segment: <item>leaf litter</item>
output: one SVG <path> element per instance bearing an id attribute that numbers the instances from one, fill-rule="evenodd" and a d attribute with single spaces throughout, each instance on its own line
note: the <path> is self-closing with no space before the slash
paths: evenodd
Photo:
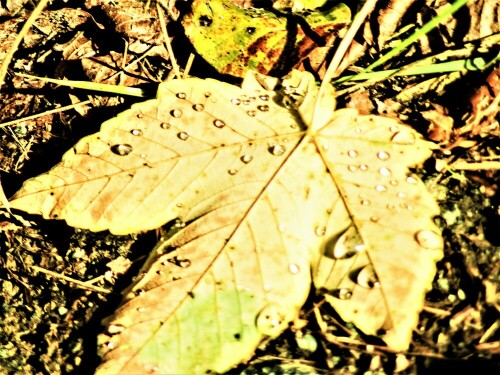
<path id="1" fill-rule="evenodd" d="M 365 268 L 365 272 L 359 272 L 351 278 L 361 281 L 359 282 L 365 286 L 368 286 L 372 288 L 380 288 L 380 282 L 373 278 L 372 272 L 366 272 L 366 270 L 371 271 L 370 268 Z M 338 237 L 347 238 L 351 238 L 350 241 L 356 243 L 359 239 L 358 233 L 348 229 L 342 228 L 341 233 Z M 342 296 L 350 296 L 350 291 L 346 288 L 339 288 L 336 292 L 337 295 Z M 325 232 L 324 231 L 323 227 L 316 227 L 315 232 L 316 234 Z M 174 263 L 179 264 L 185 264 L 182 258 L 177 258 Z M 247 156 L 244 160 L 250 160 Z M 442 281 L 441 276 L 438 276 L 441 278 L 438 280 Z M 357 245 L 352 246 L 357 248 Z M 344 240 L 339 242 L 345 242 Z"/>

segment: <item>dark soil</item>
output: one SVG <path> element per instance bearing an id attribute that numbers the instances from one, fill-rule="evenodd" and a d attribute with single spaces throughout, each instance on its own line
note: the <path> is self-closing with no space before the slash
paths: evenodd
<path id="1" fill-rule="evenodd" d="M 349 331 L 356 330 L 341 321 L 321 297 L 311 297 L 303 311 L 306 326 L 297 332 L 290 330 L 274 341 L 263 343 L 252 360 L 230 373 L 297 374 L 432 374 L 455 372 L 489 374 L 500 373 L 500 214 L 499 171 L 494 169 L 460 170 L 442 169 L 439 161 L 469 161 L 498 160 L 498 110 L 487 128 L 458 135 L 458 129 L 464 124 L 463 115 L 476 111 L 469 98 L 486 84 L 486 78 L 498 68 L 498 64 L 484 71 L 462 76 L 439 94 L 427 92 L 404 104 L 399 113 L 427 137 L 428 122 L 423 121 L 420 112 L 429 109 L 429 102 L 443 106 L 455 123 L 450 135 L 440 138 L 441 147 L 424 167 L 418 171 L 441 206 L 442 214 L 436 220 L 442 229 L 445 242 L 445 256 L 439 263 L 432 290 L 428 294 L 409 353 L 391 353 L 376 338 L 359 336 L 356 340 L 349 340 Z M 91 374 L 99 363 L 96 337 L 103 330 L 99 321 L 112 313 L 120 300 L 120 292 L 131 280 L 159 236 L 156 232 L 116 237 L 107 232 L 95 233 L 70 227 L 60 221 L 49 221 L 17 212 L 10 214 L 3 208 L 0 213 L 0 374 Z M 132 98 L 92 97 L 94 107 L 58 113 L 23 121 L 24 117 L 70 103 L 76 97 L 86 101 L 88 93 L 50 85 L 29 86 L 11 73 L 25 71 L 40 76 L 88 79 L 92 65 L 77 58 L 69 58 L 70 50 L 98 51 L 98 56 L 112 56 L 118 62 L 122 56 L 124 36 L 113 27 L 114 19 L 99 6 L 83 8 L 92 1 L 52 2 L 50 10 L 81 6 L 85 12 L 73 15 L 74 19 L 61 21 L 53 31 L 34 27 L 10 65 L 11 70 L 1 94 L 0 123 L 19 119 L 15 124 L 0 128 L 0 158 L 1 182 L 6 196 L 11 196 L 25 180 L 47 170 L 59 161 L 62 154 L 84 135 L 94 133 L 102 122 L 133 104 Z M 390 100 L 402 89 L 425 77 L 395 79 L 369 88 L 371 106 Z M 170 64 L 160 53 L 150 58 L 151 68 L 147 76 L 166 78 Z M 0 21 L 1 37 L 18 29 L 9 24 L 11 17 L 2 17 Z M 155 84 L 149 78 L 138 81 L 134 75 L 127 84 L 142 84 L 154 93 Z M 205 64 L 197 63 L 191 71 L 191 75 L 206 76 Z M 193 47 L 173 43 L 183 57 Z M 87 287 L 63 280 L 62 275 L 87 283 Z M 357 65 L 367 64 L 378 57 L 373 53 Z M 339 104 L 351 102 L 355 96 L 342 96 Z M 108 289 L 110 293 L 92 291 L 92 286 Z M 187 43 L 182 35 L 173 34 L 173 39 Z M 0 47 L 4 53 L 10 44 L 6 40 Z M 145 76 L 141 66 L 133 74 Z M 172 24 L 172 31 L 181 33 L 182 29 Z M 154 32 L 155 28 L 149 25 L 146 32 Z M 41 273 L 40 268 L 54 273 Z M 407 58 L 412 62 L 418 54 Z"/>

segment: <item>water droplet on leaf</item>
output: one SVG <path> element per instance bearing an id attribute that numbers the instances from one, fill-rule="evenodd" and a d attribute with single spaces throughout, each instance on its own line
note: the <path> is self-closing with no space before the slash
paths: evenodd
<path id="1" fill-rule="evenodd" d="M 430 249 L 441 249 L 443 246 L 443 241 L 441 236 L 437 232 L 430 230 L 427 229 L 419 231 L 415 234 L 415 238 L 419 245 L 425 248 Z"/>
<path id="2" fill-rule="evenodd" d="M 290 265 L 289 263 L 288 269 L 291 274 L 296 274 L 300 272 L 300 268 L 297 264 L 293 263 L 291 263 Z"/>
<path id="3" fill-rule="evenodd" d="M 194 104 L 193 107 L 194 110 L 198 112 L 203 111 L 204 109 L 204 105 L 199 103 L 198 104 Z"/>
<path id="4" fill-rule="evenodd" d="M 390 158 L 390 154 L 388 152 L 384 151 L 381 151 L 377 153 L 377 158 L 381 160 L 385 160 L 384 161 L 389 159 Z"/>
<path id="5" fill-rule="evenodd" d="M 246 155 L 241 156 L 241 158 L 240 158 L 242 162 L 246 164 L 252 161 L 253 160 L 253 156 L 248 154 L 244 154 Z"/>
<path id="6" fill-rule="evenodd" d="M 133 135 L 136 136 L 142 136 L 143 134 L 142 130 L 138 129 L 133 129 L 129 132 Z"/>
<path id="7" fill-rule="evenodd" d="M 179 139 L 184 141 L 188 139 L 189 138 L 189 134 L 186 132 L 181 132 L 177 134 L 177 136 Z"/>
<path id="8" fill-rule="evenodd" d="M 369 166 L 365 164 L 361 164 L 359 167 L 360 170 L 362 171 L 366 171 L 370 168 L 367 167 Z"/>
<path id="9" fill-rule="evenodd" d="M 128 144 L 116 144 L 118 145 L 114 145 L 111 147 L 111 151 L 116 154 L 121 156 L 125 156 L 131 153 L 133 150 L 132 146 Z"/>
<path id="10" fill-rule="evenodd" d="M 247 114 L 251 117 L 255 117 L 256 115 L 256 111 L 252 110 L 249 110 L 248 112 L 247 110 Z"/>
<path id="11" fill-rule="evenodd" d="M 324 236 L 326 233 L 326 227 L 322 226 L 316 226 L 315 229 L 315 234 L 318 236 Z"/>
<path id="12" fill-rule="evenodd" d="M 164 122 L 163 121 L 160 125 L 161 128 L 166 130 L 170 128 L 170 124 Z"/>
<path id="13" fill-rule="evenodd" d="M 107 331 L 108 334 L 113 335 L 123 332 L 125 329 L 126 328 L 122 325 L 118 324 L 112 324 L 108 326 Z"/>
<path id="14" fill-rule="evenodd" d="M 370 289 L 380 286 L 380 284 L 377 276 L 374 269 L 371 265 L 368 265 L 364 267 L 358 272 L 356 279 L 357 284 L 362 287 Z"/>
<path id="15" fill-rule="evenodd" d="M 347 167 L 349 171 L 353 172 L 357 170 L 358 168 L 358 167 L 354 165 L 350 165 Z"/>
<path id="16" fill-rule="evenodd" d="M 407 183 L 412 184 L 417 184 L 417 180 L 416 178 L 412 176 L 408 176 L 406 180 Z"/>
<path id="17" fill-rule="evenodd" d="M 416 138 L 415 134 L 406 129 L 393 134 L 395 135 L 391 138 L 391 142 L 396 144 L 403 145 L 410 145 L 415 143 L 416 142 Z"/>
<path id="18" fill-rule="evenodd" d="M 263 112 L 265 112 L 269 111 L 269 106 L 267 105 L 260 105 L 256 108 L 259 110 Z"/>
<path id="19" fill-rule="evenodd" d="M 279 156 L 283 155 L 286 151 L 286 147 L 282 145 L 278 144 L 270 147 L 269 150 L 270 153 L 275 156 Z"/>
<path id="20" fill-rule="evenodd" d="M 347 300 L 351 298 L 352 297 L 352 293 L 351 289 L 345 288 L 340 288 L 333 291 L 332 294 L 335 298 L 337 298 L 341 300 Z"/>
<path id="21" fill-rule="evenodd" d="M 386 167 L 382 167 L 379 169 L 379 173 L 383 176 L 390 176 L 391 174 L 391 170 Z"/>
<path id="22" fill-rule="evenodd" d="M 375 186 L 375 189 L 380 192 L 384 192 L 387 191 L 387 186 L 380 184 L 379 184 Z"/>
<path id="23" fill-rule="evenodd" d="M 237 170 L 232 168 L 233 169 L 229 169 L 228 172 L 230 175 L 233 175 L 237 174 L 238 171 Z"/>
<path id="24" fill-rule="evenodd" d="M 186 93 L 182 92 L 180 92 L 176 94 L 176 97 L 180 99 L 185 99 L 186 97 Z"/>
<path id="25" fill-rule="evenodd" d="M 349 157 L 353 158 L 358 156 L 358 152 L 355 150 L 349 150 L 347 153 Z"/>
<path id="26" fill-rule="evenodd" d="M 334 240 L 330 241 L 334 245 L 326 249 L 325 255 L 329 256 L 335 259 L 345 259 L 350 258 L 362 251 L 364 251 L 365 247 L 360 237 L 358 232 L 354 226 L 350 226 L 344 233 L 342 233 L 336 241 Z"/>
<path id="27" fill-rule="evenodd" d="M 230 101 L 235 105 L 239 105 L 241 104 L 241 100 L 238 98 L 234 98 Z"/>
<path id="28" fill-rule="evenodd" d="M 260 95 L 259 98 L 264 101 L 268 101 L 269 99 L 269 95 Z"/>
<path id="29" fill-rule="evenodd" d="M 361 205 L 366 206 L 370 205 L 371 202 L 368 200 L 364 199 L 360 201 Z"/>
<path id="30" fill-rule="evenodd" d="M 180 118 L 182 115 L 182 110 L 178 109 L 173 109 L 170 113 L 172 117 L 176 118 Z"/>
<path id="31" fill-rule="evenodd" d="M 223 128 L 225 126 L 225 122 L 219 119 L 215 119 L 213 122 L 214 126 L 218 128 Z"/>

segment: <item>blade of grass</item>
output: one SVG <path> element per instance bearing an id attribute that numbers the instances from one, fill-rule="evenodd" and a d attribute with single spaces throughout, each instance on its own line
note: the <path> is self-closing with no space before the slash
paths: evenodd
<path id="1" fill-rule="evenodd" d="M 466 4 L 469 0 L 458 0 L 444 11 L 436 17 L 435 17 L 425 24 L 406 39 L 402 41 L 398 44 L 391 50 L 369 66 L 365 69 L 362 73 L 370 72 L 377 67 L 381 66 L 386 62 L 402 53 L 406 48 L 422 37 L 448 18 L 454 13 L 459 10 L 462 6 Z"/>
<path id="2" fill-rule="evenodd" d="M 40 80 L 45 82 L 54 83 L 59 85 L 94 91 L 103 92 L 111 94 L 125 95 L 139 97 L 143 98 L 148 96 L 146 91 L 140 88 L 129 87 L 123 86 L 118 86 L 106 84 L 83 81 L 65 80 L 52 79 L 52 78 L 39 77 L 21 73 L 15 73 L 19 76 L 27 78 Z"/>
<path id="3" fill-rule="evenodd" d="M 386 70 L 385 71 L 367 72 L 364 71 L 355 75 L 345 76 L 333 82 L 339 84 L 348 81 L 354 81 L 375 80 L 379 81 L 394 76 L 404 76 L 428 74 L 433 74 L 454 72 L 467 70 L 468 71 L 473 71 L 484 70 L 492 64 L 500 59 L 500 53 L 493 59 L 487 62 L 484 58 L 480 57 L 469 59 L 464 59 L 422 66 L 411 66 L 407 68 Z"/>

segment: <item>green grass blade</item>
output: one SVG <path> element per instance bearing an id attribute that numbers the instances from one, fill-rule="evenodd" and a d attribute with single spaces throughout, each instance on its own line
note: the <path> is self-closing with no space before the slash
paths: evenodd
<path id="1" fill-rule="evenodd" d="M 62 80 L 49 78 L 40 77 L 19 73 L 15 73 L 19 76 L 27 78 L 40 80 L 45 82 L 54 83 L 59 85 L 72 87 L 82 89 L 107 93 L 112 94 L 125 95 L 139 97 L 150 97 L 146 93 L 146 91 L 140 88 L 129 87 L 125 86 L 118 86 L 106 84 L 83 81 L 66 80 Z"/>

